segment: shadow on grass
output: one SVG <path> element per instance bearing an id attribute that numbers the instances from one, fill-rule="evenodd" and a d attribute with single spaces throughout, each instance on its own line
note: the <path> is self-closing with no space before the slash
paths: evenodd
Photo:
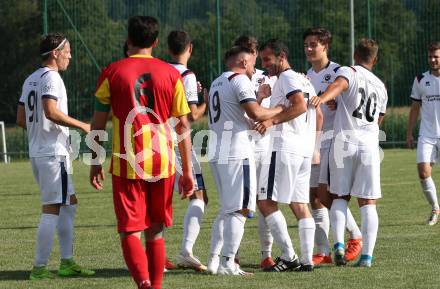
<path id="1" fill-rule="evenodd" d="M 105 268 L 101 269 L 92 269 L 97 273 L 92 277 L 86 277 L 89 278 L 113 278 L 126 277 L 130 277 L 129 273 L 126 269 L 122 268 Z M 18 281 L 23 280 L 29 280 L 29 276 L 30 272 L 29 270 L 15 270 L 11 271 L 0 271 L 0 280 L 14 280 Z M 51 270 L 52 273 L 58 273 L 55 271 Z M 84 277 L 74 277 L 77 278 L 86 278 Z"/>

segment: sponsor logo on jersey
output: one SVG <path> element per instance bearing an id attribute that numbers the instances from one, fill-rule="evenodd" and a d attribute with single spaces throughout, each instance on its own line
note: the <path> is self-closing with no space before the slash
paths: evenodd
<path id="1" fill-rule="evenodd" d="M 325 82 L 326 81 L 329 81 L 331 79 L 331 75 L 330 74 L 326 74 L 324 77 Z"/>

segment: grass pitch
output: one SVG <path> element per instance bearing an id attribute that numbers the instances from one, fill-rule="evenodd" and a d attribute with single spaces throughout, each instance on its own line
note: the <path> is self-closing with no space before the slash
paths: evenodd
<path id="1" fill-rule="evenodd" d="M 258 265 L 260 260 L 256 218 L 248 220 L 241 248 L 242 267 L 255 273 L 251 278 L 215 276 L 196 273 L 190 270 L 176 270 L 165 274 L 163 288 L 229 288 L 233 289 L 280 288 L 440 288 L 440 224 L 430 228 L 425 223 L 430 209 L 420 189 L 415 164 L 415 151 L 403 150 L 385 150 L 385 156 L 382 166 L 382 190 L 383 196 L 378 205 L 380 225 L 375 251 L 373 267 L 369 269 L 363 268 L 325 266 L 318 268 L 312 273 L 299 273 L 295 272 L 276 274 L 259 272 Z M 33 178 L 29 162 L 17 162 L 6 165 L 0 163 L 0 288 L 136 288 L 124 266 L 119 244 L 112 204 L 110 174 L 106 179 L 104 191 L 97 192 L 88 183 L 88 167 L 81 162 L 74 161 L 74 181 L 79 202 L 76 221 L 75 246 L 75 257 L 79 263 L 98 272 L 94 278 L 59 279 L 46 281 L 28 281 L 28 275 L 33 263 L 36 228 L 40 211 L 38 188 Z M 218 211 L 217 193 L 208 166 L 203 163 L 205 180 L 210 198 L 203 225 L 193 252 L 205 263 L 208 257 L 211 225 Z M 181 240 L 182 224 L 187 204 L 176 195 L 174 202 L 174 226 L 166 231 L 167 254 L 173 260 L 178 253 Z M 287 208 L 283 208 L 289 227 L 295 250 L 300 251 L 296 220 Z M 49 264 L 50 270 L 57 270 L 59 263 L 59 250 L 56 240 Z M 351 209 L 359 225 L 359 210 L 352 200 Z M 433 175 L 439 189 L 440 185 L 439 170 L 435 167 Z M 274 244 L 274 257 L 278 256 L 279 251 Z"/>

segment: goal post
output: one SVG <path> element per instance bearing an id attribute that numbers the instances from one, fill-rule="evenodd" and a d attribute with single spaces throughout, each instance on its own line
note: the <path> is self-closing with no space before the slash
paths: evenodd
<path id="1" fill-rule="evenodd" d="M 0 125 L 2 140 L 2 147 L 4 163 L 8 163 L 8 159 L 6 143 L 5 126 L 5 125 L 4 121 L 0 121 Z"/>

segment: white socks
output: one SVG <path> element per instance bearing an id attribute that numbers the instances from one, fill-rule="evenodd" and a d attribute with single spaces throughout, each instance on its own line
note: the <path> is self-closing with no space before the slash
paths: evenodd
<path id="1" fill-rule="evenodd" d="M 273 242 L 273 238 L 264 216 L 260 213 L 259 212 L 258 219 L 258 232 L 260 241 L 260 245 L 262 257 L 262 259 L 264 259 L 268 257 L 271 257 L 271 251 Z"/>
<path id="2" fill-rule="evenodd" d="M 348 202 L 343 199 L 335 199 L 332 204 L 330 212 L 330 217 L 332 228 L 332 232 L 333 238 L 335 245 L 335 249 L 344 248 L 344 236 L 347 217 L 347 212 Z"/>
<path id="3" fill-rule="evenodd" d="M 74 220 L 76 213 L 76 205 L 68 205 L 66 206 L 61 206 L 60 209 L 58 221 L 58 237 L 61 255 L 61 259 L 67 259 L 72 258 L 73 254 L 73 246 L 74 224 Z"/>
<path id="4" fill-rule="evenodd" d="M 58 221 L 58 215 L 46 214 L 42 213 L 41 216 L 40 221 L 37 232 L 36 248 L 36 252 L 34 265 L 39 267 L 42 266 L 46 266 L 50 255 L 53 244 L 54 236 Z"/>
<path id="5" fill-rule="evenodd" d="M 221 254 L 222 255 L 221 262 L 222 266 L 227 267 L 233 269 L 235 268 L 234 259 L 235 255 L 239 248 L 244 232 L 244 228 L 246 220 L 246 217 L 238 213 L 229 213 L 224 215 L 223 247 Z"/>
<path id="6" fill-rule="evenodd" d="M 223 245 L 223 241 L 224 221 L 223 216 L 221 212 L 219 212 L 219 213 L 214 221 L 213 226 L 212 224 L 211 241 L 210 250 L 210 254 L 214 256 L 219 256 Z"/>
<path id="7" fill-rule="evenodd" d="M 199 234 L 204 212 L 205 204 L 203 200 L 198 199 L 194 199 L 190 201 L 190 202 L 188 207 L 184 218 L 183 229 L 183 236 L 181 248 L 181 254 L 185 256 L 192 255 L 192 250 L 195 242 Z"/>
<path id="8" fill-rule="evenodd" d="M 379 224 L 378 213 L 377 215 L 376 205 L 365 205 L 360 208 L 361 211 L 362 233 L 363 240 L 362 255 L 366 255 L 372 257 L 377 235 Z"/>
<path id="9" fill-rule="evenodd" d="M 423 192 L 424 192 L 426 198 L 432 207 L 432 210 L 439 210 L 439 205 L 438 203 L 436 189 L 435 184 L 432 178 L 433 177 L 428 177 L 428 178 L 420 180 Z"/>
<path id="10" fill-rule="evenodd" d="M 266 222 L 269 227 L 273 237 L 275 241 L 280 248 L 282 253 L 281 259 L 288 261 L 290 261 L 294 258 L 295 254 L 292 244 L 291 239 L 288 232 L 286 220 L 280 210 L 277 211 L 269 215 L 265 218 Z"/>
<path id="11" fill-rule="evenodd" d="M 313 218 L 303 218 L 298 221 L 298 227 L 300 240 L 301 250 L 301 263 L 307 265 L 313 265 L 313 259 L 312 261 L 314 243 L 315 235 L 315 222 Z"/>
<path id="12" fill-rule="evenodd" d="M 350 209 L 347 206 L 347 211 L 346 228 L 350 236 L 350 239 L 360 239 L 362 238 L 362 234 L 352 214 Z"/>
<path id="13" fill-rule="evenodd" d="M 316 227 L 315 234 L 315 244 L 317 249 L 315 253 L 328 256 L 330 254 L 330 250 L 328 237 L 330 224 L 328 208 L 323 208 L 321 209 L 312 210 L 312 215 L 314 219 Z"/>

